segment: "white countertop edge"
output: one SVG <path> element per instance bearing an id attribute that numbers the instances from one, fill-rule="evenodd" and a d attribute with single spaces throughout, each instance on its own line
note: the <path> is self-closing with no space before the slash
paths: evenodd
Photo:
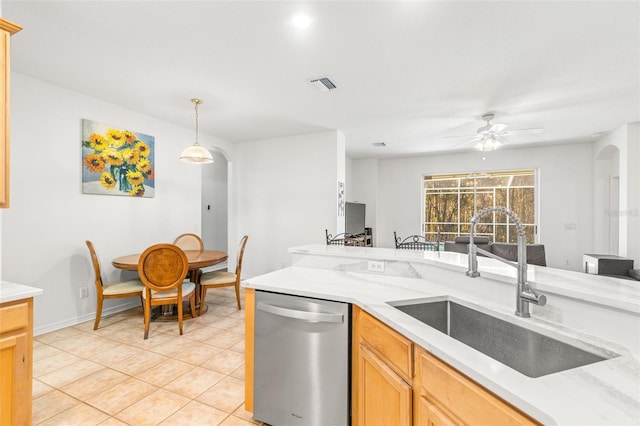
<path id="1" fill-rule="evenodd" d="M 4 303 L 23 299 L 30 298 L 44 294 L 42 289 L 6 281 L 0 281 L 0 303 Z"/>
<path id="2" fill-rule="evenodd" d="M 635 313 L 640 313 L 640 282 L 604 276 L 532 265 L 528 265 L 527 278 L 532 287 L 545 293 L 551 293 L 582 301 L 613 307 Z M 401 250 L 382 248 L 330 246 L 314 244 L 289 248 L 289 253 L 351 258 L 357 259 L 417 262 L 464 273 L 467 269 L 467 255 L 462 253 Z M 478 256 L 478 263 L 481 276 L 510 284 L 515 282 L 517 274 L 516 269 L 490 258 Z"/>
<path id="3" fill-rule="evenodd" d="M 365 275 L 351 274 L 329 270 L 292 267 L 243 281 L 243 287 L 248 288 L 351 303 L 360 307 L 486 388 L 544 424 L 574 424 L 599 423 L 594 419 L 607 419 L 600 424 L 630 424 L 629 416 L 618 406 L 629 402 L 617 400 L 612 404 L 596 404 L 608 388 L 616 388 L 616 378 L 610 384 L 606 376 L 611 368 L 617 378 L 629 369 L 636 371 L 640 368 L 640 359 L 623 346 L 613 343 L 604 348 L 601 341 L 590 341 L 588 335 L 567 335 L 567 330 L 560 329 L 553 334 L 558 334 L 618 353 L 619 357 L 602 362 L 572 369 L 536 378 L 530 378 L 410 317 L 386 303 L 391 301 L 438 297 L 450 298 L 444 289 L 429 285 L 417 287 L 413 278 L 387 277 L 391 281 L 398 284 L 396 288 L 383 284 L 379 277 L 374 281 Z M 568 388 L 577 385 L 584 396 L 584 407 L 569 409 L 561 402 L 565 393 L 576 391 Z M 534 330 L 547 334 L 541 330 L 536 318 L 524 319 L 513 318 L 512 322 L 526 321 Z M 630 397 L 631 411 L 636 410 L 640 401 L 639 396 Z M 593 382 L 594 389 L 588 389 Z"/>

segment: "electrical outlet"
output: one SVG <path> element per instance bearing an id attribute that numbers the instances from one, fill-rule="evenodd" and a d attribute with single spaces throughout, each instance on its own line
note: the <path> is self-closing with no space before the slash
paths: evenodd
<path id="1" fill-rule="evenodd" d="M 88 287 L 85 286 L 80 288 L 80 297 L 81 299 L 88 298 Z"/>
<path id="2" fill-rule="evenodd" d="M 384 272 L 385 268 L 385 266 L 384 261 L 368 261 L 368 271 L 380 272 Z"/>

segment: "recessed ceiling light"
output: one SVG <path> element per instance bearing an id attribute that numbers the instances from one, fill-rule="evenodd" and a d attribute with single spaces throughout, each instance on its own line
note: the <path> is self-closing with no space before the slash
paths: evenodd
<path id="1" fill-rule="evenodd" d="M 293 25 L 300 29 L 304 29 L 310 26 L 311 22 L 311 18 L 307 15 L 303 13 L 298 13 L 294 15 L 293 15 L 290 21 L 294 24 Z"/>

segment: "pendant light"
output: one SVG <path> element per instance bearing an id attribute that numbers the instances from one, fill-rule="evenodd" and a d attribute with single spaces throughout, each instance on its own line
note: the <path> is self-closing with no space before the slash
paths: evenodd
<path id="1" fill-rule="evenodd" d="M 187 147 L 180 156 L 181 160 L 189 163 L 202 164 L 213 163 L 214 161 L 212 156 L 210 152 L 203 146 L 199 145 L 198 140 L 198 107 L 203 101 L 199 99 L 191 99 L 191 101 L 195 106 L 195 122 L 196 136 L 195 143 L 191 146 Z"/>

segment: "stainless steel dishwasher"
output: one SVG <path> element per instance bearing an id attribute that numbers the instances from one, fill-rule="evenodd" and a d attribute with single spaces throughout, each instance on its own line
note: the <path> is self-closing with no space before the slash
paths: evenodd
<path id="1" fill-rule="evenodd" d="M 349 424 L 350 330 L 350 304 L 260 291 L 256 291 L 254 365 L 254 419 L 276 426 L 287 425 L 324 426 Z"/>

